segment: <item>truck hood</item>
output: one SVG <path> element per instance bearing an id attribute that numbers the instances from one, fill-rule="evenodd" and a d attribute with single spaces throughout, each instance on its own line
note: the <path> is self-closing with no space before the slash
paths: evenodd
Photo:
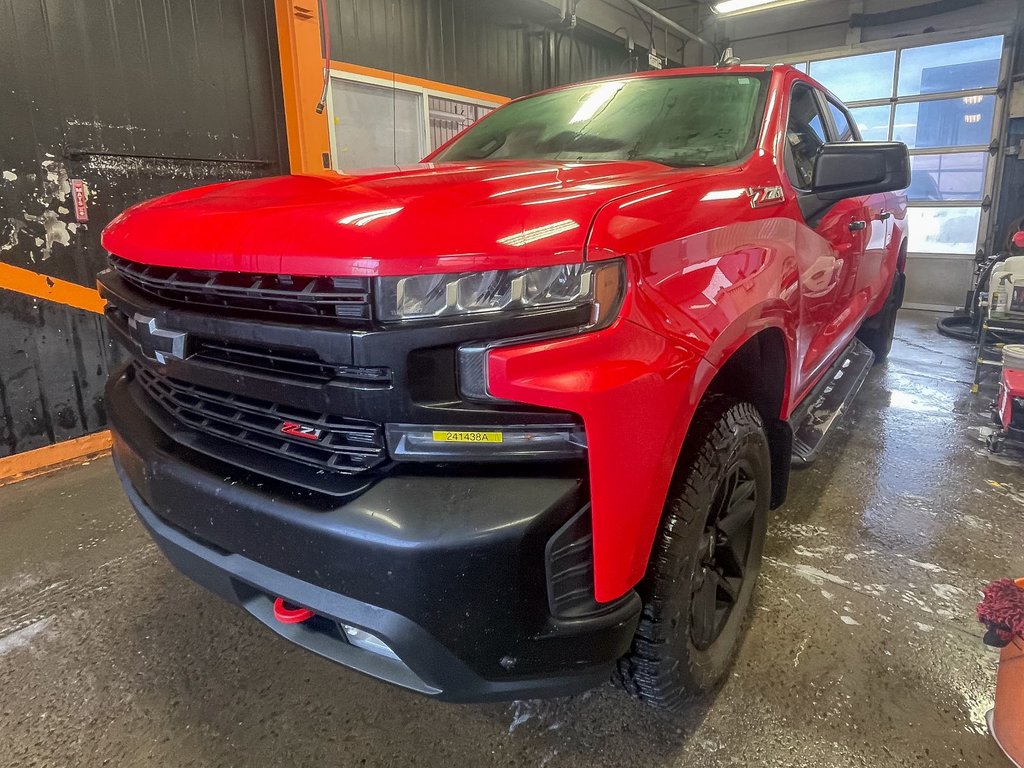
<path id="1" fill-rule="evenodd" d="M 612 199 L 689 177 L 713 174 L 715 169 L 678 170 L 649 162 L 600 162 L 570 163 L 501 161 L 475 164 L 426 164 L 346 176 L 292 176 L 224 183 L 180 192 L 137 205 L 114 219 L 103 234 L 103 246 L 111 253 L 141 263 L 204 270 L 324 275 L 394 275 L 538 266 L 582 261 L 590 227 L 597 210 Z"/>

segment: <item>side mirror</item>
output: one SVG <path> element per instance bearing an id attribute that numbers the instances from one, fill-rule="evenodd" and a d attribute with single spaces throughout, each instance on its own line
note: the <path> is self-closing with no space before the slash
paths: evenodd
<path id="1" fill-rule="evenodd" d="M 900 142 L 843 142 L 824 144 L 816 155 L 813 174 L 813 193 L 822 201 L 835 201 L 847 198 L 909 188 L 911 179 L 910 158 L 906 145 Z"/>

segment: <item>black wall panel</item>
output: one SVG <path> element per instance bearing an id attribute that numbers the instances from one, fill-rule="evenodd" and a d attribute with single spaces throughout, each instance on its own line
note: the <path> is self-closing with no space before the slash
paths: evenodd
<path id="1" fill-rule="evenodd" d="M 627 71 L 633 66 L 627 58 L 624 42 L 580 24 L 570 31 L 560 21 L 558 8 L 531 0 L 327 0 L 332 59 L 410 75 L 512 97 L 519 96 L 551 86 Z"/>
<path id="2" fill-rule="evenodd" d="M 138 201 L 183 188 L 229 179 L 287 172 L 287 149 L 284 131 L 273 0 L 0 0 L 0 261 L 89 287 L 106 261 L 98 240 L 103 226 L 118 212 Z M 0 289 L 0 457 L 101 429 L 105 424 L 101 383 L 118 353 L 107 340 L 99 316 Z M 69 187 L 72 179 L 84 180 L 89 188 L 88 223 L 77 223 Z"/>
<path id="3" fill-rule="evenodd" d="M 120 350 L 109 341 L 100 315 L 17 294 L 7 294 L 0 303 L 0 359 L 2 363 L 0 394 L 0 456 L 76 437 L 105 427 L 106 419 L 102 391 L 109 369 L 121 358 Z"/>

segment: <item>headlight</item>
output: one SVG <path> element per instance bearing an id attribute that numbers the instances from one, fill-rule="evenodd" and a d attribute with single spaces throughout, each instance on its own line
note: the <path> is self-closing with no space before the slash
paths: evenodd
<path id="1" fill-rule="evenodd" d="M 579 264 L 523 269 L 415 276 L 378 278 L 376 295 L 378 319 L 386 322 L 468 317 L 500 313 L 517 314 L 561 308 L 592 307 L 591 320 L 587 327 L 602 326 L 613 320 L 621 301 L 625 281 L 623 260 L 614 260 L 593 264 Z"/>

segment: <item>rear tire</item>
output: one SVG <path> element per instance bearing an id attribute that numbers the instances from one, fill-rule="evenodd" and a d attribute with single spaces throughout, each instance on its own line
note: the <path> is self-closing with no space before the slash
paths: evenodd
<path id="1" fill-rule="evenodd" d="M 881 311 L 875 315 L 865 320 L 857 334 L 858 338 L 875 354 L 874 364 L 879 364 L 886 360 L 891 351 L 899 309 L 902 307 L 906 275 L 898 271 L 894 276 L 889 295 Z"/>
<path id="2" fill-rule="evenodd" d="M 654 707 L 674 711 L 685 709 L 692 701 L 716 690 L 729 668 L 747 622 L 748 610 L 761 562 L 771 493 L 769 445 L 761 417 L 751 404 L 719 396 L 708 397 L 694 419 L 669 496 L 645 580 L 639 587 L 644 606 L 632 649 L 619 663 L 617 676 L 626 690 Z"/>

